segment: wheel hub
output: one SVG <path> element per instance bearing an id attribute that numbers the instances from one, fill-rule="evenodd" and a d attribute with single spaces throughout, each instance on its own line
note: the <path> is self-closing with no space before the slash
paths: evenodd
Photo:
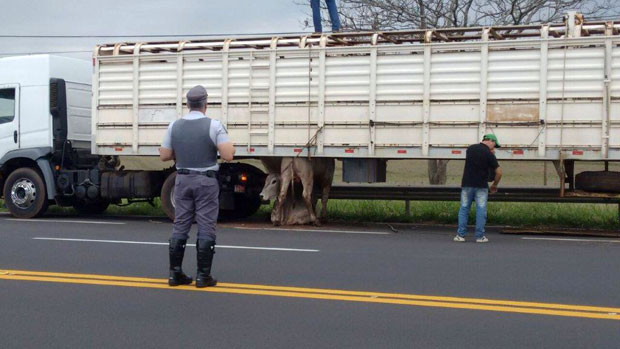
<path id="1" fill-rule="evenodd" d="M 15 182 L 11 189 L 11 199 L 13 204 L 22 209 L 27 209 L 34 204 L 36 197 L 37 192 L 36 187 L 33 182 L 26 178 L 22 178 Z"/>

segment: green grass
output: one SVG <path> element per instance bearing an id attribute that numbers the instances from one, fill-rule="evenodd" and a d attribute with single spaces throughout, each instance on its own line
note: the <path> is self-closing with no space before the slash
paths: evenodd
<path id="1" fill-rule="evenodd" d="M 145 216 L 160 217 L 166 215 L 161 208 L 160 200 L 158 198 L 154 200 L 154 205 L 152 206 L 148 203 L 143 202 L 131 204 L 132 205 L 124 206 L 110 205 L 108 209 L 105 212 L 106 215 Z M 78 215 L 77 211 L 71 207 L 50 206 L 47 211 L 47 213 L 61 215 Z M 7 212 L 7 210 L 4 206 L 3 200 L 0 200 L 0 212 Z M 127 201 L 123 199 L 123 204 L 127 204 Z"/>
<path id="2" fill-rule="evenodd" d="M 620 229 L 618 221 L 618 208 L 616 204 L 530 203 L 489 202 L 488 207 L 488 225 L 540 228 L 573 228 L 596 229 Z M 414 201 L 410 202 L 410 215 L 407 215 L 404 201 L 329 200 L 328 205 L 328 219 L 333 222 L 368 222 L 391 223 L 415 223 L 456 224 L 459 206 L 459 202 L 433 202 Z M 149 203 L 138 203 L 121 207 L 112 205 L 106 210 L 105 215 L 147 216 L 158 217 L 165 216 L 157 199 L 152 207 Z M 78 213 L 72 208 L 64 208 L 53 206 L 49 208 L 48 213 L 64 215 L 74 215 Z M 272 205 L 263 205 L 253 217 L 266 220 L 270 215 Z M 470 223 L 474 223 L 475 215 L 475 210 L 470 211 Z M 4 207 L 0 204 L 0 211 L 7 212 Z"/>
<path id="3" fill-rule="evenodd" d="M 489 202 L 487 225 L 495 225 L 519 227 L 556 228 L 618 229 L 618 210 L 617 205 L 596 204 L 548 203 L 521 203 Z M 459 202 L 432 202 L 412 201 L 410 205 L 410 215 L 407 215 L 404 202 L 396 201 L 361 201 L 331 200 L 328 204 L 328 215 L 331 220 L 344 221 L 386 222 L 418 223 L 457 224 L 458 218 Z M 470 223 L 474 223 L 476 210 L 472 209 L 470 213 Z"/>

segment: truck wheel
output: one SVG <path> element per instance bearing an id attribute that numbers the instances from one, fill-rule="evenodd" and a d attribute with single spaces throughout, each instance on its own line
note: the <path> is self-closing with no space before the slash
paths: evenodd
<path id="1" fill-rule="evenodd" d="M 35 170 L 31 168 L 19 168 L 11 173 L 6 180 L 3 193 L 6 205 L 12 215 L 18 218 L 31 218 L 41 216 L 47 209 L 48 205 L 46 189 L 44 182 L 40 174 Z"/>
<path id="2" fill-rule="evenodd" d="M 108 201 L 101 201 L 91 202 L 77 201 L 73 203 L 74 209 L 80 214 L 88 215 L 101 214 L 107 209 L 110 204 Z"/>
<path id="3" fill-rule="evenodd" d="M 252 215 L 257 212 L 260 207 L 262 203 L 260 198 L 257 194 L 256 196 L 249 198 L 248 198 L 243 201 L 247 204 L 244 205 L 245 211 L 245 215 L 242 217 L 248 217 Z"/>
<path id="4" fill-rule="evenodd" d="M 240 219 L 248 217 L 254 214 L 259 209 L 261 205 L 261 201 L 259 196 L 257 195 L 249 198 L 243 195 L 236 195 L 234 199 L 236 209 L 232 210 L 220 210 L 219 213 L 218 218 L 222 220 L 229 220 Z"/>
<path id="5" fill-rule="evenodd" d="M 164 182 L 161 191 L 161 203 L 162 209 L 167 216 L 168 216 L 170 220 L 174 221 L 175 214 L 174 193 L 174 189 L 176 177 L 176 172 L 174 172 L 168 176 Z"/>
<path id="6" fill-rule="evenodd" d="M 608 171 L 585 171 L 576 175 L 575 180 L 575 185 L 576 189 L 593 192 L 597 192 L 620 193 L 620 172 Z"/>
<path id="7" fill-rule="evenodd" d="M 234 199 L 235 201 L 235 207 L 238 209 L 232 210 L 220 210 L 218 217 L 221 219 L 235 219 L 244 218 L 253 215 L 260 207 L 261 201 L 258 195 L 248 198 L 243 195 L 236 195 Z M 162 187 L 161 194 L 161 205 L 164 212 L 169 218 L 170 220 L 174 221 L 175 215 L 174 190 L 176 175 L 176 171 L 166 178 Z"/>

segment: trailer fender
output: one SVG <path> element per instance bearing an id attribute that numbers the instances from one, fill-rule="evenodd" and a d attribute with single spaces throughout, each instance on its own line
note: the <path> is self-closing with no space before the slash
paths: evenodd
<path id="1" fill-rule="evenodd" d="M 576 181 L 575 185 L 577 189 L 592 192 L 620 193 L 620 172 L 612 171 L 585 171 L 576 175 L 575 179 Z"/>

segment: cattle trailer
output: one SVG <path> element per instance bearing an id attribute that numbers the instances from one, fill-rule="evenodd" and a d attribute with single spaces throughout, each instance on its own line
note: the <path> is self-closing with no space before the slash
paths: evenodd
<path id="1" fill-rule="evenodd" d="M 95 46 L 92 65 L 92 94 L 88 134 L 81 142 L 52 134 L 52 120 L 59 110 L 39 111 L 49 125 L 46 147 L 51 149 L 26 156 L 40 166 L 41 159 L 52 159 L 50 171 L 38 169 L 48 189 L 48 198 L 57 200 L 60 186 L 62 195 L 85 194 L 117 200 L 121 198 L 162 196 L 162 204 L 170 216 L 171 183 L 165 184 L 174 174 L 174 168 L 154 173 L 126 173 L 122 180 L 114 163 L 117 156 L 156 156 L 167 125 L 187 112 L 185 93 L 192 87 L 201 83 L 209 92 L 207 114 L 225 124 L 237 149 L 236 158 L 255 158 L 292 156 L 337 158 L 343 161 L 344 182 L 384 182 L 387 159 L 464 159 L 467 146 L 480 141 L 485 133 L 495 133 L 503 146 L 495 152 L 499 160 L 539 160 L 555 162 L 561 181 L 560 195 L 566 195 L 564 187 L 575 187 L 574 161 L 620 161 L 620 21 L 585 22 L 582 16 L 571 12 L 564 22 L 529 25 L 442 29 L 209 38 L 164 42 L 115 43 Z M 238 202 L 245 202 L 257 189 L 239 182 L 248 173 L 260 178 L 260 171 L 245 165 L 222 176 L 229 178 L 230 208 L 235 213 L 235 194 L 246 195 Z M 614 193 L 619 191 L 615 172 L 604 171 L 576 176 L 582 188 Z M 78 163 L 66 171 L 78 171 L 63 175 L 68 145 L 90 160 L 91 165 Z M 95 162 L 107 176 L 79 171 L 91 171 Z M 88 178 L 94 188 L 74 188 Z M 52 80 L 59 77 L 48 76 L 49 97 L 53 95 Z M 145 187 L 143 194 L 134 193 L 137 182 Z M 5 180 L 18 164 L 3 170 Z M 17 147 L 23 151 L 29 146 L 24 142 Z M 9 130 L 3 139 L 14 140 Z"/>

